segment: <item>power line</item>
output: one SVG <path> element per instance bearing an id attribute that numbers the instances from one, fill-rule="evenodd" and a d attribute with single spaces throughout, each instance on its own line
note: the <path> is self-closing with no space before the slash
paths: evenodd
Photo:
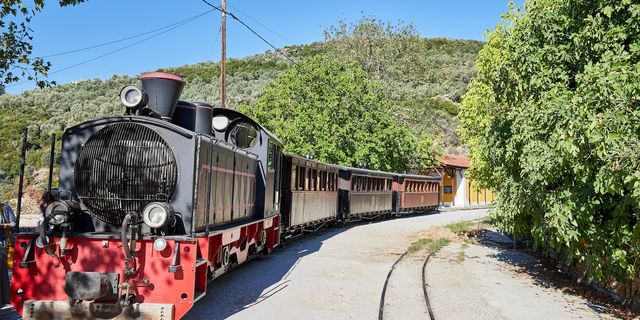
<path id="1" fill-rule="evenodd" d="M 53 72 L 47 73 L 50 75 L 62 72 L 85 64 L 102 58 L 121 51 L 166 33 L 184 25 L 192 21 L 209 13 L 213 12 L 213 9 L 203 13 L 173 25 L 173 26 L 162 31 L 152 35 L 130 44 L 111 51 L 105 53 L 90 59 L 82 61 L 73 65 L 62 68 Z M 23 81 L 5 87 L 12 87 L 20 85 L 30 81 L 30 80 Z"/>
<path id="2" fill-rule="evenodd" d="M 246 13 L 235 7 L 229 4 L 227 5 L 232 8 L 235 12 L 238 12 L 245 16 L 254 22 L 275 35 L 286 42 L 291 42 L 291 41 L 279 33 L 270 28 L 256 19 L 250 16 Z"/>
<path id="3" fill-rule="evenodd" d="M 276 47 L 268 41 L 243 21 L 233 14 L 233 13 L 225 11 L 218 7 L 213 5 L 206 0 L 200 0 L 205 3 L 211 7 L 232 17 L 235 21 L 236 20 L 256 36 L 268 45 L 287 59 L 291 62 L 295 64 L 297 63 L 282 51 Z"/>
<path id="4" fill-rule="evenodd" d="M 115 40 L 99 44 L 77 49 L 42 56 L 42 58 L 47 58 L 52 57 L 74 53 L 88 50 L 105 46 L 112 44 L 117 43 L 136 38 L 162 30 L 185 22 L 189 22 L 193 20 L 209 13 L 214 10 L 210 10 L 200 14 L 171 24 L 138 34 Z"/>

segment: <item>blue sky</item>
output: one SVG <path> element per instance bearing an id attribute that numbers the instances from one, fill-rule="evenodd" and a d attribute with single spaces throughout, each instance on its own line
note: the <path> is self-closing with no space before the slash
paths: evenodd
<path id="1" fill-rule="evenodd" d="M 340 17 L 353 22 L 364 16 L 372 16 L 383 21 L 413 23 L 422 36 L 484 40 L 485 32 L 495 26 L 508 7 L 508 0 L 462 0 L 384 1 L 362 0 L 270 1 L 228 0 L 228 9 L 242 19 L 277 47 L 295 44 L 305 44 L 323 39 L 323 30 L 337 22 Z M 200 0 L 89 0 L 85 3 L 74 7 L 59 8 L 56 1 L 46 1 L 49 5 L 30 23 L 34 33 L 34 55 L 45 56 L 107 42 L 146 32 L 196 16 L 212 9 Z M 220 12 L 214 11 L 158 36 L 101 58 L 97 57 L 140 41 L 152 34 L 77 53 L 54 56 L 48 58 L 53 64 L 49 78 L 61 84 L 78 80 L 97 78 L 108 78 L 115 74 L 135 75 L 145 71 L 209 60 L 220 61 Z M 229 18 L 227 22 L 227 57 L 242 57 L 263 52 L 270 48 L 238 23 Z M 27 82 L 16 85 L 10 85 L 5 89 L 9 93 L 16 93 L 35 88 L 34 83 Z M 76 67 L 66 68 L 91 59 L 97 59 Z M 219 5 L 219 0 L 209 0 L 212 4 Z"/>

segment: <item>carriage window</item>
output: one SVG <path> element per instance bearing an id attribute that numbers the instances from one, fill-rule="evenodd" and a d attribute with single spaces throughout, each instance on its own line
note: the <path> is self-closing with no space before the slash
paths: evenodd
<path id="1" fill-rule="evenodd" d="M 316 170 L 312 169 L 310 169 L 310 174 L 309 191 L 314 191 L 316 187 L 316 183 L 317 179 L 316 174 Z"/>
<path id="2" fill-rule="evenodd" d="M 298 165 L 298 171 L 297 190 L 304 190 L 305 184 L 305 177 L 306 169 L 303 167 L 299 167 Z"/>
<path id="3" fill-rule="evenodd" d="M 337 179 L 338 181 L 337 175 L 336 173 L 332 173 L 332 181 L 331 186 L 332 184 L 332 189 L 334 192 L 337 188 Z"/>
<path id="4" fill-rule="evenodd" d="M 321 182 L 322 183 L 321 187 L 322 191 L 327 191 L 327 183 L 328 175 L 326 171 L 322 171 Z"/>
<path id="5" fill-rule="evenodd" d="M 298 167 L 295 165 L 292 166 L 291 181 L 291 189 L 293 190 L 297 190 L 298 182 L 298 172 L 297 174 Z"/>

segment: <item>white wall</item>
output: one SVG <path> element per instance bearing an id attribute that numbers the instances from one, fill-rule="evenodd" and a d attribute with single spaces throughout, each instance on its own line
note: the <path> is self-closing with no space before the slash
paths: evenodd
<path id="1" fill-rule="evenodd" d="M 469 205 L 466 195 L 467 191 L 467 183 L 464 170 L 455 170 L 456 182 L 455 193 L 454 198 L 454 202 L 453 207 L 464 207 Z"/>

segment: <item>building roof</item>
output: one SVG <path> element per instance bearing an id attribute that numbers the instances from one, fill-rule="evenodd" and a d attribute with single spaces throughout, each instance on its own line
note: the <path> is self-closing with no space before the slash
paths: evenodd
<path id="1" fill-rule="evenodd" d="M 457 155 L 445 155 L 440 161 L 440 165 L 444 167 L 448 167 L 467 168 L 470 166 L 470 158 L 465 156 Z"/>

